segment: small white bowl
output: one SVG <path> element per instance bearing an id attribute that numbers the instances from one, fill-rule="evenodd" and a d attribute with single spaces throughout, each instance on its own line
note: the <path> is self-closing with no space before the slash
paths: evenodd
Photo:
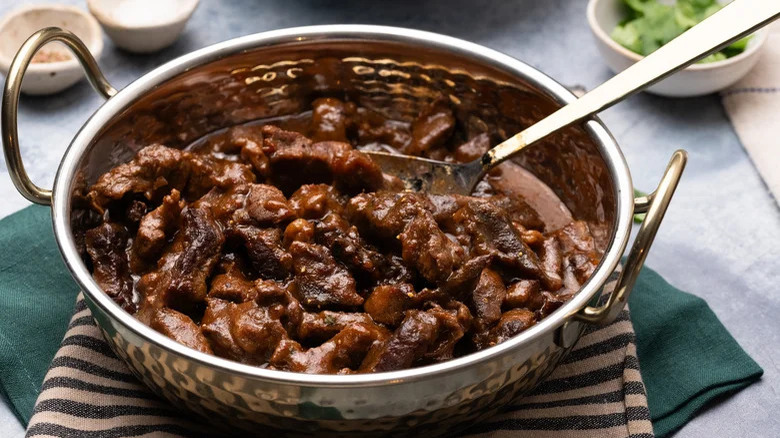
<path id="1" fill-rule="evenodd" d="M 36 5 L 22 7 L 9 12 L 0 22 L 0 68 L 6 75 L 11 63 L 18 50 L 27 38 L 40 29 L 51 26 L 57 26 L 71 31 L 82 40 L 96 59 L 100 57 L 103 47 L 102 33 L 99 24 L 92 16 L 76 7 L 61 5 Z M 51 42 L 39 50 L 37 56 L 47 56 L 64 59 L 56 62 L 31 62 L 24 76 L 21 92 L 32 95 L 43 95 L 56 93 L 70 87 L 85 76 L 77 60 L 67 47 L 58 42 Z"/>
<path id="2" fill-rule="evenodd" d="M 199 0 L 88 0 L 87 4 L 90 11 L 98 20 L 113 42 L 119 47 L 135 53 L 149 53 L 158 51 L 172 44 L 179 36 L 198 4 Z"/>
<path id="3" fill-rule="evenodd" d="M 693 64 L 645 90 L 658 95 L 673 97 L 686 97 L 704 95 L 721 90 L 733 84 L 743 77 L 759 60 L 761 49 L 769 33 L 765 28 L 756 32 L 750 40 L 744 52 L 725 60 L 701 64 Z M 626 10 L 622 0 L 590 0 L 587 9 L 587 19 L 601 55 L 613 72 L 618 73 L 644 57 L 622 46 L 611 38 L 610 34 L 617 24 L 625 18 Z"/>

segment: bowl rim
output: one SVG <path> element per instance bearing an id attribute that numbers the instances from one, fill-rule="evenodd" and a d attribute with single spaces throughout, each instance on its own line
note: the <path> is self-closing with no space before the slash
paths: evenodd
<path id="1" fill-rule="evenodd" d="M 282 29 L 240 37 L 199 49 L 168 62 L 137 79 L 101 105 L 80 129 L 66 150 L 57 172 L 53 189 L 52 218 L 55 237 L 65 263 L 92 306 L 120 323 L 134 335 L 164 350 L 220 372 L 260 381 L 308 387 L 334 387 L 349 388 L 392 385 L 417 381 L 435 376 L 447 375 L 507 354 L 521 345 L 533 343 L 551 334 L 590 302 L 615 270 L 628 242 L 634 203 L 632 181 L 626 161 L 616 142 L 601 121 L 594 117 L 582 125 L 596 143 L 609 171 L 616 198 L 614 229 L 603 257 L 593 274 L 569 302 L 532 327 L 513 338 L 488 349 L 432 365 L 389 372 L 347 375 L 310 374 L 273 370 L 243 364 L 191 349 L 157 332 L 125 311 L 101 290 L 81 260 L 70 226 L 71 195 L 79 162 L 103 127 L 137 99 L 164 82 L 190 69 L 239 53 L 273 45 L 328 41 L 375 42 L 379 41 L 411 44 L 464 56 L 518 76 L 562 105 L 577 99 L 568 89 L 533 67 L 507 55 L 474 43 L 440 34 L 404 28 L 369 25 L 323 25 Z"/>
<path id="2" fill-rule="evenodd" d="M 756 42 L 749 43 L 744 51 L 736 55 L 726 59 L 702 64 L 697 62 L 690 65 L 680 71 L 707 71 L 722 68 L 745 61 L 749 58 L 758 53 L 761 48 L 768 37 L 768 29 L 765 27 L 755 31 L 751 36 Z M 587 20 L 592 33 L 601 41 L 613 51 L 629 59 L 633 62 L 637 62 L 645 57 L 645 55 L 640 55 L 621 45 L 611 38 L 604 28 L 602 23 L 596 18 L 595 9 L 597 4 L 602 1 L 620 2 L 623 0 L 589 0 L 586 11 Z"/>
<path id="3" fill-rule="evenodd" d="M 44 11 L 67 12 L 79 17 L 86 22 L 89 32 L 88 40 L 83 41 L 95 59 L 99 59 L 103 50 L 103 34 L 99 23 L 91 14 L 74 5 L 58 4 L 34 4 L 18 6 L 6 13 L 0 20 L 0 36 L 5 28 L 12 24 L 14 20 L 22 15 L 37 11 Z M 46 63 L 29 63 L 26 74 L 34 74 L 49 73 L 53 71 L 75 70 L 80 68 L 79 62 L 69 50 L 70 58 L 66 60 Z M 8 54 L 0 50 L 0 67 L 5 73 L 9 69 L 15 54 Z"/>

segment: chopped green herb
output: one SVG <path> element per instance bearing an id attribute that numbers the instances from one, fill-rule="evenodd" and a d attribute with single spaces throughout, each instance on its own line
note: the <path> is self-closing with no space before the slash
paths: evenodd
<path id="1" fill-rule="evenodd" d="M 645 213 L 634 214 L 633 219 L 634 223 L 642 223 L 645 217 Z M 645 193 L 637 189 L 634 189 L 634 197 L 642 197 L 647 196 L 647 193 Z"/>
<path id="2" fill-rule="evenodd" d="M 335 324 L 336 322 L 335 318 L 331 315 L 330 316 L 329 314 L 324 317 L 324 321 L 326 325 L 330 326 Z"/>
<path id="3" fill-rule="evenodd" d="M 628 15 L 611 33 L 612 39 L 635 53 L 645 56 L 651 53 L 722 8 L 716 0 L 677 0 L 676 4 L 670 5 L 660 3 L 656 0 L 623 0 L 627 8 Z M 717 52 L 706 57 L 698 62 L 702 63 L 720 61 L 744 52 L 750 37 L 746 37 Z"/>
<path id="4" fill-rule="evenodd" d="M 699 61 L 699 63 L 706 63 L 719 61 L 727 59 L 727 56 L 722 52 L 718 52 L 711 54 L 704 58 Z"/>

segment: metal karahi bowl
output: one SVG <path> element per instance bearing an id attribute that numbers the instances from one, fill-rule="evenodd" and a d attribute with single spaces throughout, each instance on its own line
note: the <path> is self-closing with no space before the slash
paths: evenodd
<path id="1" fill-rule="evenodd" d="M 510 136 L 576 97 L 545 74 L 515 59 L 479 45 L 432 33 L 380 26 L 336 25 L 286 29 L 247 36 L 210 46 L 164 64 L 118 92 L 110 86 L 83 45 L 71 33 L 52 27 L 36 33 L 22 46 L 8 75 L 2 109 L 3 142 L 10 172 L 19 191 L 33 202 L 51 205 L 55 235 L 63 257 L 111 347 L 150 388 L 172 402 L 204 416 L 213 425 L 267 434 L 269 426 L 293 435 L 315 432 L 340 436 L 428 434 L 432 436 L 458 430 L 487 417 L 537 386 L 566 355 L 587 325 L 609 322 L 622 310 L 685 165 L 685 152 L 676 152 L 656 192 L 635 199 L 629 171 L 618 146 L 600 121 L 594 119 L 562 131 L 524 152 L 516 161 L 551 187 L 578 219 L 587 220 L 604 252 L 601 264 L 573 299 L 539 323 L 509 341 L 476 353 L 438 364 L 392 372 L 356 375 L 312 375 L 271 370 L 245 365 L 192 350 L 147 327 L 112 301 L 98 286 L 79 255 L 73 231 L 78 224 L 77 194 L 112 167 L 130 159 L 138 149 L 154 141 L 181 147 L 214 130 L 252 120 L 302 112 L 318 96 L 344 96 L 398 119 L 412 118 L 430 99 L 448 98 L 461 122 Z M 74 50 L 94 87 L 108 99 L 76 134 L 62 161 L 52 191 L 35 186 L 26 175 L 19 152 L 16 114 L 21 77 L 35 50 L 50 40 L 59 40 Z M 648 213 L 620 274 L 616 269 L 628 243 L 633 213 Z M 616 278 L 614 291 L 603 291 L 610 277 Z"/>

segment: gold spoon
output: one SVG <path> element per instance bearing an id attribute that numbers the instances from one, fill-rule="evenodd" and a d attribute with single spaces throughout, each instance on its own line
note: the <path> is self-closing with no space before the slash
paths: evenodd
<path id="1" fill-rule="evenodd" d="M 385 173 L 398 177 L 407 191 L 424 191 L 435 194 L 470 194 L 483 175 L 491 169 L 531 145 L 560 129 L 591 116 L 636 93 L 679 70 L 749 34 L 780 16 L 780 0 L 735 0 L 727 6 L 596 88 L 493 148 L 476 160 L 463 164 L 448 163 L 419 157 L 381 152 L 367 152 Z"/>

